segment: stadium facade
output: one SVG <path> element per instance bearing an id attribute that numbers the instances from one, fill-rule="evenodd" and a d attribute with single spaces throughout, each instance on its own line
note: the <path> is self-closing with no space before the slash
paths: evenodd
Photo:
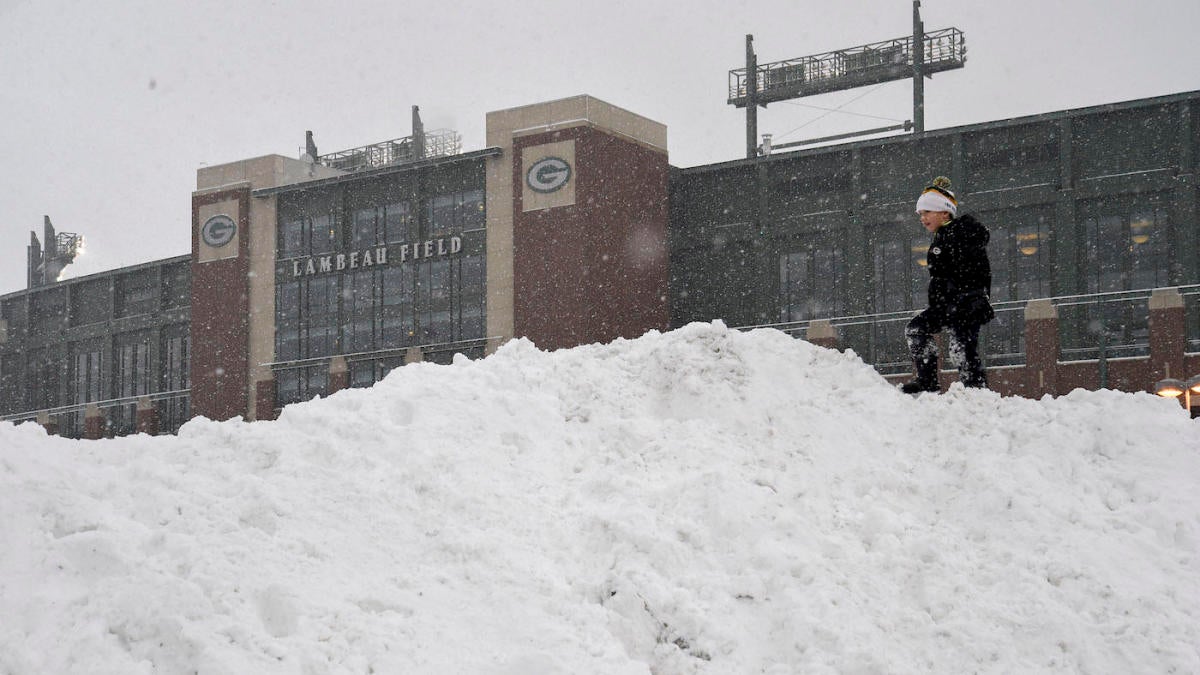
<path id="1" fill-rule="evenodd" d="M 829 346 L 852 349 L 890 378 L 907 374 L 902 326 L 924 304 L 926 234 L 913 215 L 914 198 L 933 175 L 951 175 L 966 208 L 989 226 L 998 319 L 983 332 L 992 388 L 1009 395 L 1063 394 L 1077 387 L 1148 391 L 1158 379 L 1200 374 L 1200 226 L 1196 169 L 1199 91 L 683 168 L 668 165 L 666 126 L 587 95 L 488 113 L 486 148 L 462 152 L 453 132 L 425 131 L 414 108 L 412 136 L 323 156 L 310 138 L 301 159 L 271 155 L 200 169 L 192 199 L 191 254 L 65 281 L 34 284 L 37 241 L 30 248 L 30 288 L 0 296 L 0 415 L 9 420 L 36 420 L 54 432 L 74 436 L 172 432 L 189 417 L 271 419 L 287 404 L 373 382 L 402 364 L 482 356 L 517 336 L 552 350 L 717 319 L 737 327 L 768 326 Z"/>

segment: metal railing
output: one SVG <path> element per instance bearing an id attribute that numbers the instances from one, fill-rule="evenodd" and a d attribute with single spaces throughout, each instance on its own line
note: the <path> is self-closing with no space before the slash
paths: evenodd
<path id="1" fill-rule="evenodd" d="M 905 324 L 921 309 L 916 308 L 901 311 L 831 317 L 796 321 L 737 326 L 737 330 L 751 330 L 759 328 L 771 328 L 805 338 L 813 322 L 822 321 L 837 329 L 869 326 L 868 341 L 861 345 L 842 343 L 853 349 L 864 346 L 863 359 L 884 373 L 907 371 L 911 366 L 906 356 L 902 361 L 889 360 L 882 357 L 886 350 L 876 343 L 880 333 L 897 324 Z M 1121 291 L 1057 296 L 1035 299 L 992 302 L 998 317 L 1019 312 L 1022 324 L 1024 308 L 1033 300 L 1049 300 L 1056 309 L 1104 307 L 1132 303 L 1141 304 L 1148 318 L 1149 309 L 1145 306 L 1155 288 Z M 1085 346 L 1063 343 L 1060 347 L 1059 361 L 1110 359 L 1143 355 L 1149 351 L 1148 333 L 1145 340 L 1111 342 L 1107 340 L 1108 333 L 1102 325 L 1087 332 L 1094 337 L 1094 343 Z M 1200 352 L 1200 284 L 1173 287 L 1185 298 L 1185 308 L 1193 313 L 1185 329 L 1188 351 Z M 1016 365 L 1024 362 L 1025 354 L 1022 350 L 999 352 L 986 352 L 985 357 L 995 365 Z M 1060 315 L 1059 333 L 1072 328 L 1070 321 L 1063 321 Z"/>
<path id="2" fill-rule="evenodd" d="M 339 151 L 319 156 L 315 159 L 323 165 L 340 170 L 351 172 L 416 161 L 422 159 L 447 156 L 461 153 L 461 136 L 453 130 L 440 129 L 426 132 L 420 140 L 412 136 L 384 141 L 351 149 Z"/>
<path id="3" fill-rule="evenodd" d="M 756 72 L 756 90 L 762 100 L 777 100 L 771 94 L 776 91 L 788 91 L 788 97 L 797 93 L 804 95 L 823 92 L 827 85 L 840 85 L 842 80 L 859 79 L 866 81 L 878 81 L 875 76 L 891 79 L 909 72 L 913 65 L 913 35 L 819 54 L 758 65 Z M 966 47 L 963 32 L 955 27 L 924 33 L 924 71 L 930 73 L 961 67 L 965 64 Z M 728 91 L 728 104 L 744 105 L 747 94 L 748 77 L 746 68 L 729 70 Z"/>
<path id="4" fill-rule="evenodd" d="M 35 420 L 41 415 L 57 416 L 67 414 L 85 412 L 88 407 L 95 406 L 102 410 L 129 405 L 136 405 L 139 400 L 143 398 L 149 399 L 152 403 L 170 399 L 190 397 L 190 389 L 177 390 L 102 400 L 26 411 L 0 416 L 0 421 L 26 421 Z"/>

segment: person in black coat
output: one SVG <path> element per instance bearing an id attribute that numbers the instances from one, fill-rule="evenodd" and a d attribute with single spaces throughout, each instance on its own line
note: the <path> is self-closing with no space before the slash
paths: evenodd
<path id="1" fill-rule="evenodd" d="M 900 388 L 906 393 L 939 391 L 937 346 L 932 337 L 937 333 L 948 329 L 950 357 L 959 367 L 959 378 L 965 387 L 987 387 L 986 375 L 978 352 L 978 341 L 981 328 L 995 317 L 990 303 L 991 273 L 987 250 L 990 234 L 986 227 L 970 214 L 958 215 L 958 204 L 947 177 L 938 177 L 918 198 L 916 209 L 923 225 L 933 236 L 927 256 L 927 267 L 930 277 L 928 288 L 928 307 L 909 322 L 905 334 L 916 375 L 915 379 Z"/>

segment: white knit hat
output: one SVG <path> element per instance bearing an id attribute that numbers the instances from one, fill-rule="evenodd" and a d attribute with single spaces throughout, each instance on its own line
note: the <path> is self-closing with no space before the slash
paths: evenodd
<path id="1" fill-rule="evenodd" d="M 943 176 L 935 178 L 932 185 L 926 187 L 918 199 L 916 206 L 916 212 L 924 211 L 949 212 L 953 217 L 957 217 L 957 200 L 954 194 L 949 189 L 951 183 L 949 179 Z"/>

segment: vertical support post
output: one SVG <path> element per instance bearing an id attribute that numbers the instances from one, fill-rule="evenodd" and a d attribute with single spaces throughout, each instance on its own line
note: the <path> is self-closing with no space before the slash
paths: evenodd
<path id="1" fill-rule="evenodd" d="M 104 437 L 106 419 L 104 414 L 95 403 L 88 403 L 85 408 L 84 425 L 82 438 L 90 440 L 96 440 Z"/>
<path id="2" fill-rule="evenodd" d="M 1183 298 L 1178 288 L 1155 288 L 1148 303 L 1149 316 L 1150 378 L 1148 390 L 1152 390 L 1153 382 L 1160 379 L 1173 377 L 1185 379 L 1191 374 L 1184 370 L 1186 342 L 1185 314 L 1186 310 Z"/>
<path id="3" fill-rule="evenodd" d="M 923 133 L 924 129 L 924 52 L 923 23 L 920 16 L 920 0 L 913 0 L 913 28 L 912 49 L 913 71 L 913 119 L 914 133 Z"/>
<path id="4" fill-rule="evenodd" d="M 345 358 L 341 355 L 336 355 L 331 358 L 328 373 L 328 390 L 330 394 L 349 388 L 350 382 L 350 374 L 348 364 Z"/>
<path id="5" fill-rule="evenodd" d="M 276 400 L 277 396 L 276 385 L 276 379 L 272 376 L 268 376 L 255 382 L 255 386 L 256 406 L 255 404 L 256 416 L 255 420 L 274 420 L 276 417 Z"/>
<path id="6" fill-rule="evenodd" d="M 140 396 L 137 401 L 135 410 L 136 432 L 150 435 L 158 435 L 160 426 L 158 410 L 148 396 Z"/>
<path id="7" fill-rule="evenodd" d="M 1049 299 L 1035 299 L 1028 302 L 1024 310 L 1026 351 L 1026 374 L 1024 395 L 1033 398 L 1046 394 L 1058 395 L 1058 361 L 1060 354 L 1059 319 L 1058 312 Z"/>
<path id="8" fill-rule="evenodd" d="M 757 62 L 753 47 L 753 34 L 746 34 L 746 137 L 747 159 L 752 159 L 756 157 L 758 144 L 757 119 L 758 94 L 757 85 Z"/>

